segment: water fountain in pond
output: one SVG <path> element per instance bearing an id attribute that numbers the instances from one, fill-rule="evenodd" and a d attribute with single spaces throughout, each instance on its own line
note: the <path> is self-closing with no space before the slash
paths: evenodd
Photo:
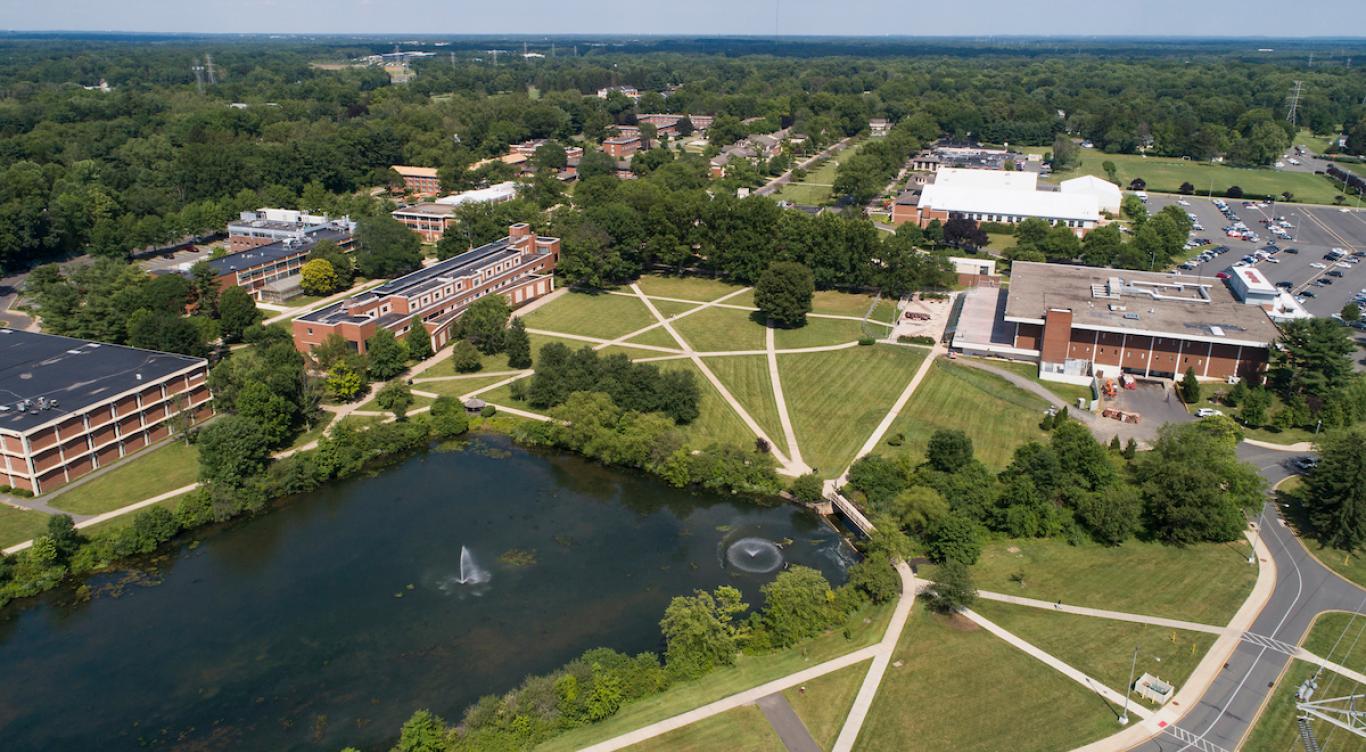
<path id="1" fill-rule="evenodd" d="M 744 572 L 759 574 L 775 571 L 784 565 L 784 557 L 778 545 L 767 539 L 756 537 L 745 537 L 737 540 L 726 549 L 725 556 L 726 562 L 732 567 Z"/>
<path id="2" fill-rule="evenodd" d="M 462 546 L 460 556 L 460 572 L 456 581 L 462 585 L 477 585 L 488 581 L 490 576 L 487 571 L 479 567 L 468 547 Z"/>

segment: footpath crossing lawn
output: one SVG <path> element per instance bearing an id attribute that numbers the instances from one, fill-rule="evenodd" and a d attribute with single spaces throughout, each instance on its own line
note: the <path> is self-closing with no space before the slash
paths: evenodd
<path id="1" fill-rule="evenodd" d="M 888 446 L 885 439 L 875 451 L 889 456 L 908 452 L 917 461 L 922 459 L 930 438 L 937 429 L 960 429 L 972 439 L 976 457 L 992 469 L 1000 469 L 1009 463 L 1015 448 L 1030 440 L 1046 440 L 1046 434 L 1038 425 L 1048 404 L 1041 398 L 1027 392 L 992 374 L 940 360 L 935 363 L 889 430 L 888 437 L 904 434 L 905 442 L 901 447 Z"/>
<path id="2" fill-rule="evenodd" d="M 861 752 L 901 752 L 905 750 L 953 750 L 957 752 L 1053 752 L 1071 749 L 1116 732 L 1116 712 L 1095 694 L 959 616 L 950 618 L 931 613 L 917 602 L 854 748 Z"/>
<path id="3" fill-rule="evenodd" d="M 707 704 L 742 691 L 797 672 L 873 644 L 882 638 L 891 615 L 892 604 L 868 606 L 850 615 L 844 625 L 812 640 L 784 650 L 762 655 L 739 654 L 734 665 L 716 670 L 697 680 L 674 685 L 665 692 L 625 706 L 615 715 L 601 723 L 567 732 L 537 747 L 538 752 L 570 752 Z"/>
<path id="4" fill-rule="evenodd" d="M 1182 547 L 1132 540 L 1114 548 L 1091 543 L 1071 545 L 1061 539 L 998 539 L 989 542 L 971 573 L 979 589 L 1074 605 L 1186 620 L 1219 626 L 1228 622 L 1246 597 L 1256 579 L 1256 568 L 1246 562 L 1250 547 L 1245 541 L 1223 544 L 1200 544 Z M 1023 585 L 1011 577 L 1023 573 Z"/>
<path id="5" fill-rule="evenodd" d="M 741 286 L 719 280 L 702 277 L 682 277 L 655 275 L 643 275 L 637 282 L 638 287 L 648 296 L 655 296 L 707 302 L 741 289 Z M 727 299 L 728 303 L 737 301 Z"/>
<path id="6" fill-rule="evenodd" d="M 31 539 L 45 531 L 49 516 L 41 512 L 19 509 L 0 503 L 0 548 L 7 547 Z"/>
<path id="7" fill-rule="evenodd" d="M 1102 166 L 1107 159 L 1116 165 L 1120 186 L 1126 188 L 1134 178 L 1144 178 L 1148 191 L 1178 193 L 1182 182 L 1191 182 L 1197 195 L 1203 195 L 1212 188 L 1216 193 L 1237 185 L 1247 193 L 1279 196 L 1283 191 L 1290 191 L 1297 202 L 1331 204 L 1338 191 L 1325 177 L 1306 172 L 1291 172 L 1265 168 L 1239 168 L 1182 159 L 1106 153 L 1083 149 L 1080 166 L 1067 172 L 1055 173 L 1054 179 L 1059 181 L 1086 174 L 1108 179 Z"/>
<path id="8" fill-rule="evenodd" d="M 593 294 L 572 291 L 524 316 L 523 320 L 528 328 L 607 339 L 618 337 L 654 323 L 655 319 L 639 299 L 605 293 Z"/>
<path id="9" fill-rule="evenodd" d="M 1283 752 L 1302 749 L 1296 719 L 1295 690 L 1316 671 L 1317 666 L 1301 661 L 1293 661 L 1275 687 L 1265 708 L 1251 731 L 1243 748 L 1244 752 Z M 1358 671 L 1366 671 L 1366 640 L 1359 640 L 1366 627 L 1366 619 L 1358 617 L 1353 621 L 1350 614 L 1328 613 L 1319 616 L 1302 645 L 1311 652 Z M 1312 727 L 1323 749 L 1344 752 L 1363 752 L 1366 748 L 1366 741 L 1324 722 L 1312 721 Z M 1319 687 L 1315 693 L 1316 698 L 1338 697 L 1361 691 L 1352 681 L 1325 669 L 1319 676 Z"/>
<path id="10" fill-rule="evenodd" d="M 766 432 L 784 454 L 788 452 L 770 377 L 766 356 L 724 356 L 705 359 L 705 363 Z"/>
<path id="11" fill-rule="evenodd" d="M 928 351 L 924 349 L 889 345 L 871 345 L 832 351 L 777 356 L 789 412 L 805 463 L 827 477 L 838 475 L 848 465 L 909 382 Z"/>
<path id="12" fill-rule="evenodd" d="M 712 307 L 690 315 L 673 323 L 673 327 L 696 352 L 752 350 L 763 350 L 765 346 L 765 327 L 751 319 L 749 311 Z"/>
<path id="13" fill-rule="evenodd" d="M 786 752 L 783 743 L 758 707 L 754 705 L 746 705 L 686 726 L 644 742 L 625 748 L 632 752 Z"/>
<path id="14" fill-rule="evenodd" d="M 863 681 L 870 667 L 871 660 L 860 663 L 817 678 L 802 685 L 784 690 L 783 694 L 819 746 L 827 750 L 833 747 Z"/>
<path id="15" fill-rule="evenodd" d="M 97 514 L 109 511 L 191 484 L 198 480 L 199 467 L 197 449 L 179 440 L 163 446 L 146 449 L 126 460 L 120 465 L 98 477 L 51 497 L 47 502 L 54 507 L 75 514 Z"/>
<path id="16" fill-rule="evenodd" d="M 844 319 L 829 319 L 808 317 L 806 325 L 798 328 L 775 328 L 775 346 L 778 350 L 823 346 L 856 342 L 863 336 L 863 328 L 861 322 Z M 876 337 L 883 337 L 889 332 L 887 328 L 877 324 L 870 324 L 869 327 Z"/>
<path id="17" fill-rule="evenodd" d="M 682 347 L 674 337 L 661 326 L 642 333 L 626 341 L 627 344 L 639 344 L 678 349 Z M 668 353 L 654 352 L 651 355 L 663 355 Z"/>
<path id="18" fill-rule="evenodd" d="M 1038 364 L 1016 361 L 988 360 L 986 363 L 993 367 L 1012 372 L 1036 382 L 1065 401 L 1071 409 L 1075 409 L 1078 398 L 1091 399 L 1091 389 L 1088 387 L 1043 380 L 1038 377 Z"/>
<path id="19" fill-rule="evenodd" d="M 876 297 L 872 295 L 828 290 L 820 290 L 813 295 L 812 312 L 817 313 L 864 317 Z M 880 298 L 873 312 L 872 319 L 891 323 L 895 316 L 895 302 Z"/>
<path id="20" fill-rule="evenodd" d="M 728 444 L 748 449 L 754 446 L 755 436 L 710 382 L 702 374 L 690 359 L 678 359 L 658 362 L 654 364 L 664 370 L 683 370 L 692 372 L 699 386 L 701 396 L 699 417 L 690 424 L 680 427 L 686 435 L 689 446 L 701 449 L 713 443 Z"/>
<path id="21" fill-rule="evenodd" d="M 1134 648 L 1138 646 L 1137 673 L 1148 672 L 1180 688 L 1215 641 L 1215 635 L 1135 623 L 1076 615 L 979 599 L 972 608 L 986 618 L 1099 681 L 1111 689 L 1123 693 L 1130 676 Z M 1157 707 L 1133 694 L 1134 701 Z"/>

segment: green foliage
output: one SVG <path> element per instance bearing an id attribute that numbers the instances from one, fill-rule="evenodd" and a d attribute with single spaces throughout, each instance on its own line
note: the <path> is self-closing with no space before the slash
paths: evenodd
<path id="1" fill-rule="evenodd" d="M 250 381 L 239 388 L 232 406 L 236 414 L 254 423 L 269 446 L 277 447 L 286 443 L 299 410 L 285 397 L 275 393 L 267 383 L 260 381 Z"/>
<path id="2" fill-rule="evenodd" d="M 849 568 L 847 585 L 863 593 L 874 603 L 890 602 L 901 594 L 901 581 L 888 554 L 882 551 L 874 551 L 865 556 L 862 560 Z"/>
<path id="3" fill-rule="evenodd" d="M 386 383 L 376 394 L 376 402 L 381 409 L 391 412 L 397 420 L 405 420 L 407 409 L 411 406 L 414 400 L 411 389 L 404 381 L 395 380 Z"/>
<path id="4" fill-rule="evenodd" d="M 737 618 L 749 608 L 735 587 L 723 586 L 710 593 L 698 589 L 693 595 L 673 597 L 659 625 L 665 641 L 665 665 L 672 678 L 685 680 L 698 678 L 719 666 L 733 664 L 739 645 L 740 631 Z"/>
<path id="5" fill-rule="evenodd" d="M 199 357 L 205 356 L 208 350 L 205 336 L 190 320 L 175 314 L 140 308 L 127 318 L 127 335 L 126 344 L 141 349 L 179 353 Z"/>
<path id="6" fill-rule="evenodd" d="M 776 647 L 785 647 L 815 636 L 831 626 L 839 615 L 835 594 L 828 582 L 817 570 L 802 566 L 793 566 L 781 572 L 772 582 L 761 587 L 765 602 L 760 622 L 770 644 Z"/>
<path id="7" fill-rule="evenodd" d="M 531 348 L 529 336 L 524 323 L 521 318 L 514 318 L 504 333 L 503 342 L 504 350 L 507 355 L 509 368 L 526 369 L 532 366 Z"/>
<path id="8" fill-rule="evenodd" d="M 1198 424 L 1169 424 L 1162 427 L 1153 448 L 1140 459 L 1137 471 L 1152 532 L 1164 541 L 1181 544 L 1209 541 L 1234 541 L 1246 525 L 1243 511 L 1260 505 L 1265 484 L 1254 468 L 1239 461 L 1233 446 L 1223 438 L 1201 430 Z"/>
<path id="9" fill-rule="evenodd" d="M 976 597 L 976 590 L 967 567 L 963 562 L 950 560 L 940 566 L 936 578 L 929 591 L 931 607 L 943 613 L 950 613 L 971 606 Z"/>
<path id="10" fill-rule="evenodd" d="M 1356 349 L 1348 330 L 1328 317 L 1290 320 L 1280 327 L 1281 334 L 1277 348 L 1273 348 L 1269 379 L 1271 386 L 1285 398 L 1300 394 L 1322 399 L 1345 387 L 1353 372 L 1352 355 Z M 1249 421 L 1256 426 L 1263 421 Z"/>
<path id="11" fill-rule="evenodd" d="M 433 353 L 430 336 L 421 322 L 415 320 L 412 325 L 412 329 L 403 337 L 403 345 L 408 358 L 412 360 L 421 362 L 431 357 Z"/>
<path id="12" fill-rule="evenodd" d="M 510 308 L 505 298 L 501 295 L 487 295 L 477 300 L 469 306 L 459 319 L 459 335 L 473 343 L 479 351 L 485 354 L 493 354 L 502 351 L 504 334 L 510 314 Z"/>
<path id="13" fill-rule="evenodd" d="M 1201 387 L 1198 378 L 1195 373 L 1193 367 L 1188 367 L 1180 384 L 1181 399 L 1187 404 L 1194 404 L 1199 402 L 1201 398 Z"/>
<path id="14" fill-rule="evenodd" d="M 421 244 L 418 236 L 400 222 L 385 214 L 362 217 L 358 222 L 354 240 L 359 249 L 354 252 L 356 268 L 364 277 L 381 278 L 395 277 L 416 270 L 421 265 Z"/>
<path id="15" fill-rule="evenodd" d="M 405 370 L 408 354 L 403 344 L 388 329 L 380 328 L 365 343 L 368 377 L 377 380 L 390 380 Z"/>
<path id="16" fill-rule="evenodd" d="M 246 330 L 258 324 L 262 319 L 262 314 L 257 308 L 254 300 L 245 289 L 234 286 L 223 291 L 219 296 L 218 307 L 220 328 L 224 341 L 235 342 L 239 341 Z"/>
<path id="17" fill-rule="evenodd" d="M 812 271 L 800 263 L 779 261 L 771 263 L 759 278 L 754 290 L 755 304 L 766 317 L 777 325 L 788 327 L 805 326 L 807 313 L 811 311 L 815 283 Z"/>
<path id="18" fill-rule="evenodd" d="M 254 420 L 238 415 L 230 415 L 221 417 L 199 430 L 197 442 L 200 462 L 200 477 L 204 482 L 232 487 L 260 473 L 265 469 L 269 456 L 270 443 L 268 437 Z"/>
<path id="19" fill-rule="evenodd" d="M 823 481 L 816 473 L 806 473 L 794 479 L 789 486 L 789 492 L 799 501 L 805 503 L 814 503 L 823 499 Z"/>
<path id="20" fill-rule="evenodd" d="M 927 445 L 926 458 L 929 465 L 940 472 L 953 473 L 960 469 L 973 459 L 973 447 L 971 439 L 961 430 L 941 429 L 933 433 Z"/>
<path id="21" fill-rule="evenodd" d="M 344 251 L 335 243 L 329 240 L 323 240 L 316 243 L 310 250 L 302 272 L 306 272 L 309 262 L 321 260 L 328 263 L 335 278 L 333 289 L 326 292 L 321 291 L 313 292 L 307 288 L 308 275 L 304 273 L 303 283 L 305 292 L 311 294 L 327 294 L 349 288 L 354 283 L 355 271 L 354 264 L 351 256 Z"/>
<path id="22" fill-rule="evenodd" d="M 956 512 L 937 518 L 930 526 L 925 536 L 926 551 L 931 560 L 940 564 L 951 561 L 969 565 L 975 563 L 980 556 L 982 547 L 981 535 L 978 524 L 963 514 Z"/>
<path id="23" fill-rule="evenodd" d="M 465 433 L 468 429 L 469 424 L 468 417 L 463 405 L 455 398 L 443 395 L 437 398 L 433 403 L 430 411 L 433 434 L 438 438 L 451 438 Z"/>
<path id="24" fill-rule="evenodd" d="M 907 469 L 901 462 L 876 454 L 870 454 L 860 458 L 851 465 L 848 474 L 849 484 L 862 493 L 874 507 L 881 506 L 903 491 L 908 486 Z"/>
<path id="25" fill-rule="evenodd" d="M 1299 496 L 1308 513 L 1317 536 L 1326 544 L 1350 551 L 1360 548 L 1366 541 L 1366 452 L 1362 451 L 1366 443 L 1366 428 L 1357 427 L 1331 432 L 1320 441 L 1320 463 L 1306 479 L 1305 492 Z"/>
<path id="26" fill-rule="evenodd" d="M 328 395 L 331 399 L 342 402 L 348 402 L 357 398 L 365 390 L 366 382 L 362 374 L 347 361 L 341 361 L 331 368 L 325 380 L 325 387 Z"/>
<path id="27" fill-rule="evenodd" d="M 455 342 L 452 350 L 451 363 L 456 372 L 463 374 L 476 372 L 482 369 L 482 358 L 476 347 L 466 339 L 460 339 Z"/>
<path id="28" fill-rule="evenodd" d="M 326 258 L 312 258 L 304 263 L 300 272 L 301 277 L 300 284 L 304 293 L 310 295 L 329 295 L 340 289 L 340 283 L 335 268 Z"/>
<path id="29" fill-rule="evenodd" d="M 443 720 L 426 709 L 416 711 L 403 725 L 398 743 L 394 748 L 394 752 L 446 752 L 449 748 L 449 733 Z"/>
<path id="30" fill-rule="evenodd" d="M 692 371 L 662 370 L 651 364 L 633 364 L 628 356 L 619 353 L 603 356 L 588 347 L 573 351 L 561 343 L 551 343 L 543 346 L 527 394 L 528 401 L 533 407 L 546 408 L 562 404 L 575 392 L 598 391 L 606 393 L 616 405 L 630 411 L 664 413 L 680 424 L 690 423 L 700 415 L 700 388 Z"/>

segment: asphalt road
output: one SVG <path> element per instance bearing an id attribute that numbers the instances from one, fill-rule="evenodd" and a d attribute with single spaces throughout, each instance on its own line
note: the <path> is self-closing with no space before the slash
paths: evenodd
<path id="1" fill-rule="evenodd" d="M 27 275 L 22 273 L 12 275 L 0 278 L 0 321 L 5 326 L 17 329 L 27 329 L 33 322 L 29 316 L 20 311 L 10 309 L 17 301 L 19 289 Z"/>
<path id="2" fill-rule="evenodd" d="M 1236 750 L 1248 733 L 1269 693 L 1289 660 L 1289 655 L 1266 645 L 1244 641 L 1239 644 L 1218 677 L 1198 703 L 1179 723 L 1169 727 L 1160 735 L 1133 749 L 1145 752 L 1167 752 Z M 1274 502 L 1265 504 L 1258 525 L 1278 569 L 1274 593 L 1254 623 L 1251 632 L 1293 646 L 1305 636 L 1316 615 L 1326 610 L 1361 611 L 1366 604 L 1366 591 L 1337 576 L 1312 557 L 1287 526 Z M 1288 461 L 1299 455 L 1240 445 L 1239 456 L 1257 466 L 1270 483 L 1290 475 Z M 1275 692 L 1295 692 L 1295 687 L 1280 686 Z"/>

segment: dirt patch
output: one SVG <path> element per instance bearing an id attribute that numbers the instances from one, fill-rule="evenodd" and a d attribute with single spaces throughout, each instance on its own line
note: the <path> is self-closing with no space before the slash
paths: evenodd
<path id="1" fill-rule="evenodd" d="M 1020 553 L 1021 549 L 1017 546 L 1012 545 L 1007 548 L 1007 552 L 1011 554 L 1016 554 Z"/>
<path id="2" fill-rule="evenodd" d="M 941 624 L 955 631 L 966 632 L 976 631 L 980 629 L 980 626 L 965 616 L 957 613 L 951 614 L 941 614 L 935 613 L 935 619 Z"/>

